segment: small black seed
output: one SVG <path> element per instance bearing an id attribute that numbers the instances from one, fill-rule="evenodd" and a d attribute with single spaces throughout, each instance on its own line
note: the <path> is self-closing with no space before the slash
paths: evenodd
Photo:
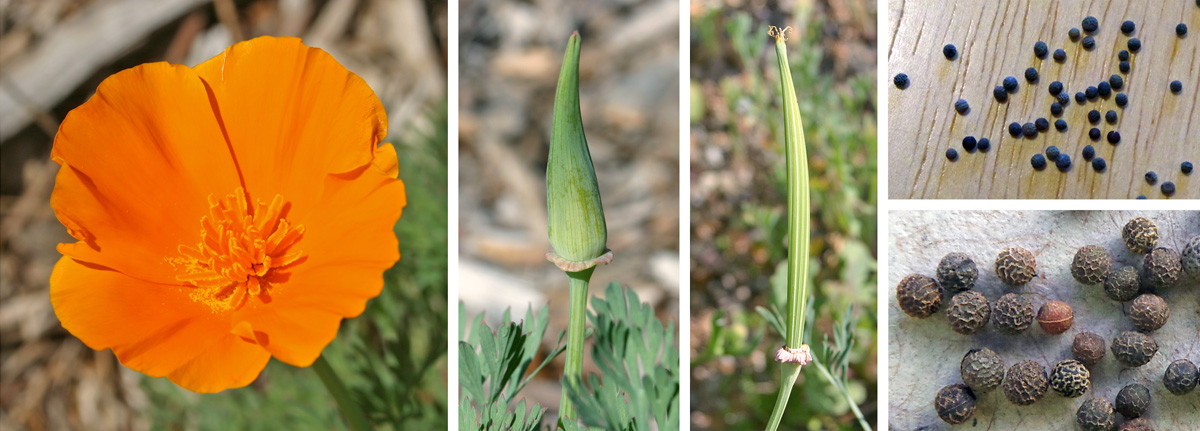
<path id="1" fill-rule="evenodd" d="M 1084 104 L 1087 100 L 1086 94 L 1083 92 L 1077 92 L 1075 95 L 1075 100 L 1077 104 Z"/>
<path id="2" fill-rule="evenodd" d="M 1082 151 L 1082 156 L 1084 160 L 1092 160 L 1095 155 L 1095 151 L 1093 146 L 1087 144 Z"/>
<path id="3" fill-rule="evenodd" d="M 1096 158 L 1091 161 L 1093 169 L 1097 172 L 1103 172 L 1106 168 L 1106 161 L 1102 158 Z"/>
<path id="4" fill-rule="evenodd" d="M 1161 192 L 1166 195 L 1173 195 L 1175 192 L 1175 185 L 1169 181 L 1165 181 L 1161 186 Z"/>
<path id="5" fill-rule="evenodd" d="M 1111 96 L 1112 92 L 1112 88 L 1109 82 L 1105 81 L 1101 81 L 1097 87 L 1099 97 L 1107 98 Z"/>
<path id="6" fill-rule="evenodd" d="M 1061 116 L 1063 111 L 1063 107 L 1060 103 L 1056 102 L 1055 102 L 1051 104 L 1050 110 L 1052 114 L 1053 115 L 1057 117 L 1057 116 Z"/>
<path id="7" fill-rule="evenodd" d="M 1123 73 L 1129 73 L 1130 67 L 1130 63 L 1127 61 L 1121 61 L 1119 64 L 1119 70 Z"/>
<path id="8" fill-rule="evenodd" d="M 1055 123 L 1055 128 L 1059 131 L 1065 131 L 1068 127 L 1068 125 L 1066 121 L 1062 119 L 1058 119 Z"/>
<path id="9" fill-rule="evenodd" d="M 1125 34 L 1125 35 L 1129 35 L 1134 32 L 1135 28 L 1135 24 L 1131 21 L 1127 20 L 1122 23 L 1120 28 L 1121 32 Z"/>
<path id="10" fill-rule="evenodd" d="M 1039 75 L 1037 69 L 1031 67 L 1026 69 L 1024 74 L 1025 78 L 1028 82 L 1036 82 Z"/>
<path id="11" fill-rule="evenodd" d="M 1068 106 L 1070 103 L 1070 95 L 1065 91 L 1057 95 L 1057 99 L 1060 104 L 1064 107 Z"/>
<path id="12" fill-rule="evenodd" d="M 1099 89 L 1094 86 L 1090 86 L 1085 89 L 1085 94 L 1088 100 L 1092 100 L 1096 99 L 1099 95 Z"/>
<path id="13" fill-rule="evenodd" d="M 1061 154 L 1060 150 L 1055 146 L 1049 146 L 1045 151 L 1046 157 L 1051 160 L 1057 160 L 1059 155 Z"/>
<path id="14" fill-rule="evenodd" d="M 1187 24 L 1181 23 L 1176 26 L 1175 31 L 1178 36 L 1182 37 L 1186 35 L 1188 30 Z"/>
<path id="15" fill-rule="evenodd" d="M 1149 199 L 1144 195 L 1140 195 L 1135 198 L 1136 199 L 1140 200 L 1144 200 Z"/>
<path id="16" fill-rule="evenodd" d="M 1043 59 L 1047 56 L 1048 52 L 1048 47 L 1045 42 L 1041 41 L 1037 41 L 1034 46 L 1034 53 L 1037 58 Z"/>
<path id="17" fill-rule="evenodd" d="M 1121 139 L 1119 132 L 1115 131 L 1110 131 L 1107 135 L 1107 141 L 1111 144 L 1115 145 L 1119 143 Z"/>
<path id="18" fill-rule="evenodd" d="M 1145 179 L 1148 184 L 1153 185 L 1157 183 L 1158 177 L 1155 171 L 1150 171 L 1145 174 Z"/>
<path id="19" fill-rule="evenodd" d="M 1031 163 L 1032 167 L 1036 170 L 1041 170 L 1045 168 L 1047 163 L 1046 157 L 1039 153 L 1034 155 L 1031 159 Z"/>
<path id="20" fill-rule="evenodd" d="M 1081 33 L 1079 28 L 1071 28 L 1068 32 L 1069 38 L 1073 41 L 1078 41 L 1080 37 Z"/>
<path id="21" fill-rule="evenodd" d="M 1085 36 L 1082 41 L 1081 44 L 1084 49 L 1090 51 L 1095 47 L 1095 39 L 1091 36 Z"/>
<path id="22" fill-rule="evenodd" d="M 1057 157 L 1056 164 L 1057 168 L 1061 171 L 1066 171 L 1070 169 L 1071 163 L 1071 158 L 1066 154 L 1061 154 Z"/>
<path id="23" fill-rule="evenodd" d="M 1178 80 L 1175 80 L 1170 83 L 1169 87 L 1172 93 L 1178 94 L 1182 92 L 1182 82 Z"/>
<path id="24" fill-rule="evenodd" d="M 1096 128 L 1092 128 L 1089 132 L 1089 137 L 1093 140 L 1099 140 L 1101 136 L 1101 132 L 1100 129 Z"/>
<path id="25" fill-rule="evenodd" d="M 1098 19 L 1092 16 L 1089 16 L 1082 20 L 1082 30 L 1088 33 L 1092 33 L 1098 30 Z"/>
<path id="26" fill-rule="evenodd" d="M 1019 89 L 1019 84 L 1016 78 L 1012 76 L 1009 76 L 1004 79 L 1002 83 L 1005 90 L 1010 93 L 1014 93 Z"/>
<path id="27" fill-rule="evenodd" d="M 1016 137 L 1020 136 L 1022 132 L 1022 125 L 1016 122 L 1014 122 L 1009 125 L 1009 132 L 1011 136 Z"/>
<path id="28" fill-rule="evenodd" d="M 1131 38 L 1127 44 L 1129 51 L 1135 53 L 1139 51 L 1142 45 L 1140 40 L 1137 38 Z"/>
<path id="29" fill-rule="evenodd" d="M 1116 74 L 1110 75 L 1109 83 L 1114 90 L 1119 90 L 1123 88 L 1123 78 Z"/>
<path id="30" fill-rule="evenodd" d="M 946 150 L 945 154 L 947 158 L 948 159 L 952 161 L 956 160 L 958 157 L 958 153 L 955 149 L 951 148 L 950 148 Z"/>
<path id="31" fill-rule="evenodd" d="M 1106 112 L 1105 116 L 1105 120 L 1110 124 L 1114 124 L 1118 121 L 1118 116 L 1115 110 L 1110 110 Z"/>
<path id="32" fill-rule="evenodd" d="M 954 105 L 955 110 L 961 115 L 965 115 L 969 111 L 970 107 L 968 103 L 965 99 L 959 99 Z"/>
<path id="33" fill-rule="evenodd" d="M 1119 107 L 1123 107 L 1127 105 L 1128 101 L 1128 96 L 1124 93 L 1118 93 L 1115 98 L 1115 102 Z"/>
<path id="34" fill-rule="evenodd" d="M 996 86 L 993 91 L 993 95 L 996 101 L 1000 103 L 1005 103 L 1008 99 L 1008 94 L 1002 86 Z"/>
<path id="35" fill-rule="evenodd" d="M 902 89 L 906 89 L 909 85 L 910 81 L 908 76 L 903 73 L 898 73 L 894 78 L 894 84 L 897 88 Z"/>
<path id="36" fill-rule="evenodd" d="M 987 138 L 980 138 L 977 143 L 977 147 L 979 151 L 983 152 L 987 152 L 990 148 L 990 140 Z"/>
<path id="37" fill-rule="evenodd" d="M 1101 118 L 1101 115 L 1098 110 L 1092 110 L 1087 114 L 1088 120 L 1091 124 L 1098 124 Z"/>
<path id="38" fill-rule="evenodd" d="M 1063 89 L 1063 84 L 1059 81 L 1054 81 L 1048 86 L 1048 90 L 1050 94 L 1056 96 L 1062 92 L 1064 88 Z"/>
<path id="39" fill-rule="evenodd" d="M 956 47 L 952 44 L 948 44 L 943 47 L 943 53 L 945 57 L 949 60 L 954 60 L 957 56 L 957 51 Z"/>
<path id="40" fill-rule="evenodd" d="M 1060 48 L 1055 50 L 1053 54 L 1054 61 L 1061 63 L 1065 62 L 1067 56 L 1065 50 Z"/>
<path id="41" fill-rule="evenodd" d="M 1185 161 L 1181 163 L 1181 172 L 1184 174 L 1189 174 L 1191 173 L 1193 169 L 1193 165 L 1190 161 Z"/>
<path id="42" fill-rule="evenodd" d="M 973 152 L 976 148 L 978 142 L 974 136 L 968 136 L 962 139 L 962 145 L 965 150 L 969 152 Z"/>
<path id="43" fill-rule="evenodd" d="M 1022 127 L 1023 134 L 1027 138 L 1034 138 L 1038 135 L 1038 131 L 1034 123 L 1025 123 Z"/>
<path id="44" fill-rule="evenodd" d="M 1043 132 L 1049 129 L 1049 121 L 1045 118 L 1037 118 L 1034 123 L 1039 132 Z"/>
<path id="45" fill-rule="evenodd" d="M 1129 51 L 1125 50 L 1121 50 L 1118 54 L 1118 59 L 1121 61 L 1127 61 L 1130 59 L 1130 55 Z"/>

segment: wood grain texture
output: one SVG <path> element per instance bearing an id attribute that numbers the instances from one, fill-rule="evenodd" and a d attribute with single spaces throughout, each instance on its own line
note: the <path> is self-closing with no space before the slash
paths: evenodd
<path id="1" fill-rule="evenodd" d="M 1025 199 L 1088 198 L 1131 199 L 1143 194 L 1152 199 L 1165 197 L 1158 186 L 1166 180 L 1176 183 L 1174 199 L 1200 199 L 1200 171 L 1184 176 L 1179 167 L 1185 159 L 1200 165 L 1200 9 L 1193 0 L 1134 1 L 1072 0 L 964 0 L 949 2 L 929 0 L 888 0 L 889 122 L 889 197 L 895 199 L 942 198 L 1020 198 Z M 1122 74 L 1130 103 L 1122 110 L 1111 97 L 1076 105 L 1073 94 L 1119 73 L 1117 55 L 1133 36 L 1144 42 L 1141 51 L 1132 56 L 1130 73 Z M 1061 117 L 1070 125 L 1065 133 L 1052 127 L 1034 139 L 1014 138 L 1007 132 L 1009 122 L 1027 123 L 1043 116 L 1053 123 L 1048 85 L 1058 79 L 1073 98 Z M 1074 165 L 1064 174 L 1051 165 L 1041 172 L 1031 169 L 1030 158 L 1052 144 L 1071 156 Z M 1100 21 L 1094 50 L 1088 51 L 1067 36 L 1089 14 Z M 1005 103 L 996 102 L 991 91 L 1007 76 L 1017 77 L 1022 87 Z M 1067 52 L 1065 63 L 1035 58 L 1032 47 L 1039 40 Z M 1085 116 L 1091 110 L 1116 110 L 1120 118 L 1116 125 L 1091 125 Z M 965 152 L 960 143 L 965 136 L 988 137 L 993 145 L 989 152 Z M 1080 154 L 1088 144 L 1108 163 L 1107 171 L 1096 173 Z M 1091 127 L 1121 132 L 1119 146 L 1087 138 Z M 908 74 L 912 84 L 903 91 L 891 84 L 891 78 L 901 72 Z M 941 54 L 944 44 L 955 44 L 960 57 L 950 62 Z M 1030 85 L 1022 76 L 1027 67 L 1038 68 L 1041 79 Z M 957 115 L 952 105 L 960 98 L 970 101 L 970 113 Z M 1124 19 L 1138 24 L 1132 36 L 1122 34 L 1119 28 Z M 1172 94 L 1167 87 L 1175 79 L 1185 83 L 1182 94 Z M 1143 179 L 1147 171 L 1157 171 L 1160 183 L 1151 186 Z M 1189 26 L 1189 35 L 1180 39 L 1173 29 L 1181 22 Z M 946 148 L 957 148 L 960 158 L 953 163 L 945 157 Z"/>

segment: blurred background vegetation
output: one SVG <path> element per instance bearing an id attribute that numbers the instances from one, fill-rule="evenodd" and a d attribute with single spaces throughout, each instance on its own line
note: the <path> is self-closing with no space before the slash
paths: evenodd
<path id="1" fill-rule="evenodd" d="M 389 139 L 396 147 L 409 203 L 395 229 L 400 242 L 402 260 L 386 273 L 383 294 L 369 302 L 363 316 L 344 322 L 337 337 L 323 353 L 380 429 L 445 429 L 447 425 L 447 206 L 446 5 L 444 1 L 374 0 L 13 0 L 0 3 L 0 238 L 0 430 L 213 430 L 344 429 L 337 407 L 315 373 L 272 360 L 253 385 L 210 395 L 193 394 L 164 379 L 153 379 L 120 366 L 110 351 L 93 352 L 60 327 L 48 298 L 48 277 L 59 256 L 54 245 L 71 240 L 50 209 L 49 196 L 58 166 L 47 159 L 62 116 L 89 98 L 104 77 L 141 63 L 159 61 L 193 65 L 214 56 L 230 44 L 261 35 L 300 36 L 309 45 L 329 51 L 341 64 L 364 78 L 380 98 L 389 114 Z"/>
<path id="2" fill-rule="evenodd" d="M 810 167 L 812 222 L 810 304 L 816 310 L 810 344 L 820 353 L 824 336 L 833 337 L 834 328 L 857 318 L 851 331 L 856 340 L 849 357 L 847 390 L 874 427 L 877 410 L 876 280 L 877 275 L 876 56 L 876 4 L 867 0 L 802 0 L 786 4 L 760 1 L 732 2 L 696 1 L 691 6 L 691 196 L 691 350 L 692 366 L 691 423 L 694 430 L 758 430 L 766 426 L 780 380 L 773 354 L 783 340 L 754 308 L 784 303 L 783 283 L 786 275 L 786 183 L 778 70 L 767 25 L 792 26 L 788 44 L 791 71 L 803 120 Z M 781 428 L 820 430 L 856 429 L 860 428 L 845 399 L 811 367 L 806 368 L 792 396 Z"/>

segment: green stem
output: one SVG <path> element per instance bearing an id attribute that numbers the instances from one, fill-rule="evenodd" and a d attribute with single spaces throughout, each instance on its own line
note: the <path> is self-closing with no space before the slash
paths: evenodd
<path id="1" fill-rule="evenodd" d="M 813 364 L 818 368 L 824 378 L 828 381 L 843 395 L 863 430 L 868 431 L 873 431 L 871 426 L 869 425 L 857 404 L 852 398 L 846 389 L 832 374 L 822 363 L 814 358 Z"/>
<path id="2" fill-rule="evenodd" d="M 340 410 L 350 429 L 354 431 L 366 431 L 372 429 L 366 416 L 356 403 L 352 399 L 347 388 L 333 370 L 323 356 L 319 356 L 312 366 L 327 389 L 336 401 Z"/>
<path id="3" fill-rule="evenodd" d="M 563 375 L 566 384 L 573 385 L 580 381 L 584 354 L 585 328 L 587 308 L 587 294 L 589 282 L 595 267 L 577 272 L 568 272 L 570 299 L 569 319 L 568 321 L 565 365 Z M 574 407 L 569 398 L 569 388 L 565 385 L 562 389 L 559 412 L 560 419 L 574 420 L 576 415 Z"/>
<path id="4" fill-rule="evenodd" d="M 800 373 L 801 366 L 793 364 L 782 364 L 781 371 L 782 382 L 777 397 L 767 428 L 768 431 L 774 431 L 778 428 L 795 383 Z"/>

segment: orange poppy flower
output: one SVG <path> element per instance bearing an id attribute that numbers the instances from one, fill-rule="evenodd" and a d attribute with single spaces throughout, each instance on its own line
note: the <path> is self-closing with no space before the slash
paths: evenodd
<path id="1" fill-rule="evenodd" d="M 94 350 L 111 348 L 122 364 L 151 376 L 164 377 L 194 392 L 214 392 L 251 383 L 272 357 L 298 367 L 310 366 L 335 336 L 341 319 L 359 315 L 383 287 L 382 273 L 400 258 L 393 228 L 406 202 L 394 148 L 381 142 L 387 130 L 386 113 L 370 87 L 324 51 L 303 45 L 299 39 L 263 37 L 234 45 L 220 55 L 193 68 L 163 63 L 144 64 L 112 75 L 101 83 L 95 95 L 65 118 L 53 143 L 52 158 L 61 165 L 51 200 L 53 209 L 77 242 L 57 246 L 63 256 L 50 276 L 51 301 L 62 326 Z"/>

